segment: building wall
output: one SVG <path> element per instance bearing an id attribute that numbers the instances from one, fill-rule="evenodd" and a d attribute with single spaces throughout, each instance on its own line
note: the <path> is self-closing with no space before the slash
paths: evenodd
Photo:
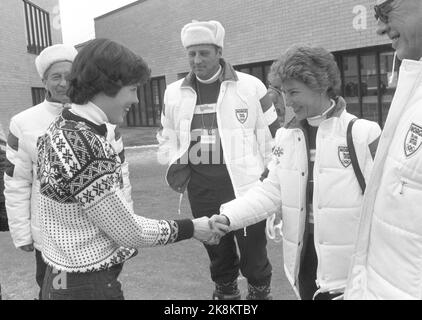
<path id="1" fill-rule="evenodd" d="M 35 67 L 35 61 L 36 55 L 27 53 L 26 26 L 23 0 L 1 0 L 0 7 L 0 93 L 0 121 L 5 129 L 7 128 L 11 117 L 15 114 L 27 108 L 32 106 L 32 102 L 31 87 L 41 87 L 43 86 Z M 53 44 L 62 42 L 62 35 L 59 18 L 59 11 L 58 0 L 32 0 L 30 1 L 50 13 L 50 18 L 52 41 Z"/>
<path id="2" fill-rule="evenodd" d="M 95 19 L 96 38 L 106 37 L 118 41 L 143 56 L 150 65 L 154 76 L 166 76 L 167 83 L 177 80 L 177 74 L 188 71 L 187 60 L 180 39 L 180 29 L 193 19 L 200 20 L 219 20 L 226 29 L 226 37 L 224 55 L 227 60 L 236 65 L 272 60 L 288 47 L 297 42 L 323 46 L 331 51 L 335 51 L 379 45 L 388 43 L 388 39 L 375 35 L 375 22 L 373 16 L 374 0 L 344 0 L 340 1 L 326 0 L 309 1 L 297 0 L 233 0 L 229 1 L 223 0 L 142 0 Z M 367 29 L 355 28 L 354 23 L 362 27 L 367 22 Z M 360 17 L 367 18 L 360 21 Z"/>

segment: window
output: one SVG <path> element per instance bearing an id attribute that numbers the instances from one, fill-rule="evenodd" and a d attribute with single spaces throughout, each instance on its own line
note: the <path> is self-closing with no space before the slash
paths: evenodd
<path id="1" fill-rule="evenodd" d="M 49 13 L 32 3 L 26 0 L 23 0 L 24 6 L 26 24 L 27 38 L 27 49 L 29 53 L 38 55 L 43 49 L 47 47 L 52 45 L 50 23 Z"/>
<path id="2" fill-rule="evenodd" d="M 264 84 L 267 84 L 267 79 L 270 68 L 273 62 L 274 61 L 265 61 L 267 62 L 256 63 L 247 65 L 243 65 L 235 66 L 235 70 L 252 75 L 256 77 L 261 80 Z"/>
<path id="3" fill-rule="evenodd" d="M 396 69 L 392 71 L 394 53 L 389 45 L 365 49 L 355 50 L 347 52 L 341 52 L 335 53 L 342 76 L 342 95 L 345 99 L 347 103 L 347 111 L 359 117 L 378 122 L 382 126 L 384 125 L 395 90 L 395 82 L 389 83 L 390 78 L 397 79 L 397 76 L 400 63 L 396 63 Z"/>
<path id="4" fill-rule="evenodd" d="M 154 126 L 159 126 L 161 122 L 161 114 L 164 103 L 164 94 L 166 87 L 165 77 L 157 77 L 152 79 L 142 87 L 138 89 L 138 94 L 139 104 L 133 106 L 127 116 L 126 122 L 129 127 Z"/>
<path id="5" fill-rule="evenodd" d="M 45 92 L 46 94 L 45 88 L 32 87 L 31 90 L 32 96 L 33 106 L 37 105 L 44 101 L 45 97 Z"/>

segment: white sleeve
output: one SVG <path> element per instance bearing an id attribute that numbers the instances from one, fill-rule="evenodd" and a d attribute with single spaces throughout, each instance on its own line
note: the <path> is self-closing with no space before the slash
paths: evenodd
<path id="1" fill-rule="evenodd" d="M 225 215 L 230 221 L 230 228 L 233 230 L 237 230 L 257 223 L 266 219 L 280 210 L 281 204 L 281 198 L 280 183 L 276 171 L 276 167 L 271 166 L 268 177 L 261 183 L 252 188 L 243 196 L 221 206 L 220 213 Z"/>
<path id="2" fill-rule="evenodd" d="M 10 126 L 10 130 L 8 138 L 6 151 L 7 161 L 4 178 L 5 182 L 5 189 L 4 193 L 7 213 L 9 222 L 9 226 L 14 245 L 18 248 L 23 246 L 32 244 L 33 240 L 31 232 L 31 197 L 33 178 L 33 165 L 31 157 L 22 147 L 22 134 L 20 129 L 16 122 L 12 119 Z"/>

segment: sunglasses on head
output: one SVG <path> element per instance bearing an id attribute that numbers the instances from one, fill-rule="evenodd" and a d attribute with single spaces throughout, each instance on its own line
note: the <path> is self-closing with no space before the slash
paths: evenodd
<path id="1" fill-rule="evenodd" d="M 388 0 L 383 3 L 379 5 L 375 5 L 374 7 L 375 13 L 375 18 L 377 21 L 379 20 L 385 24 L 387 24 L 389 20 L 388 15 L 388 13 L 392 11 L 392 4 L 394 0 Z"/>

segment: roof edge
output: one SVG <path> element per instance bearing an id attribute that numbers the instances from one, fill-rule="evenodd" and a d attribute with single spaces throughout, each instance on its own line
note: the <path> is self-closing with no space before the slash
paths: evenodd
<path id="1" fill-rule="evenodd" d="M 126 9 L 135 5 L 139 4 L 143 2 L 145 2 L 148 0 L 138 0 L 116 9 L 106 13 L 100 16 L 94 18 L 94 21 L 104 18 L 115 13 Z"/>

